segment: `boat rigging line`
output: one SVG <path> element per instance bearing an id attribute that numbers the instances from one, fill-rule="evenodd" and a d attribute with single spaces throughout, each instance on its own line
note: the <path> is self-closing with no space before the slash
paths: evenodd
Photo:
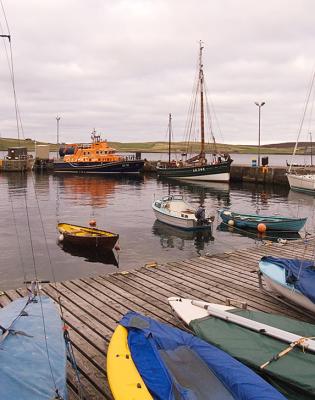
<path id="1" fill-rule="evenodd" d="M 52 382 L 55 393 L 55 399 L 61 399 L 54 374 L 48 346 L 46 322 L 43 307 L 42 299 L 40 293 L 41 288 L 38 276 L 33 240 L 31 231 L 29 209 L 26 191 L 24 191 L 24 199 L 28 232 L 31 250 L 32 261 L 32 265 L 34 272 L 35 281 L 32 282 L 31 289 L 28 298 L 28 300 L 16 318 L 11 324 L 11 327 L 16 319 L 23 315 L 25 307 L 32 301 L 37 301 L 37 296 L 40 306 L 45 345 L 45 349 Z M 0 37 L 7 38 L 9 42 L 10 54 L 10 58 L 9 67 L 14 97 L 16 122 L 18 134 L 18 138 L 20 141 L 19 116 L 17 98 L 15 84 L 14 68 L 12 47 L 11 44 L 11 35 L 2 0 L 0 0 L 1 6 L 4 16 L 8 33 L 9 34 L 1 34 Z M 36 191 L 36 186 L 34 181 L 34 177 L 32 174 L 32 182 L 40 221 L 43 232 L 45 244 L 54 283 L 56 286 L 56 279 L 48 247 L 47 239 L 44 228 L 43 220 Z M 7 331 L 3 332 L 1 340 L 3 340 L 10 332 L 9 328 Z M 25 284 L 29 283 L 26 279 L 25 269 L 23 267 L 24 282 Z M 12 201 L 12 206 L 15 228 L 16 224 L 13 203 Z M 74 353 L 69 352 L 70 359 L 74 360 Z M 21 260 L 22 258 L 21 249 L 19 241 L 19 253 Z M 79 383 L 79 390 L 80 398 L 82 398 L 81 394 L 81 388 Z M 67 339 L 70 341 L 69 333 L 67 333 Z M 61 303 L 59 298 L 59 305 L 61 308 Z M 71 347 L 66 343 L 68 349 Z M 62 318 L 64 325 L 65 328 L 65 322 Z M 9 60 L 8 54 L 7 59 Z M 24 267 L 23 261 L 22 266 Z M 1 24 L 0 27 L 2 31 Z"/>
<path id="2" fill-rule="evenodd" d="M 295 145 L 294 150 L 292 154 L 289 168 L 288 172 L 290 173 L 292 168 L 293 160 L 294 157 L 296 153 L 300 136 L 303 126 L 310 99 L 314 85 L 315 77 L 315 67 L 311 78 L 309 90 L 307 94 L 306 100 L 303 112 L 302 117 L 299 128 L 298 133 L 298 134 Z"/>
<path id="3" fill-rule="evenodd" d="M 2 10 L 8 34 L 1 34 L 0 37 L 8 39 L 10 51 L 10 57 L 9 57 L 7 49 L 5 42 L 4 41 L 4 45 L 7 61 L 9 68 L 12 85 L 13 89 L 15 109 L 16 119 L 17 126 L 18 140 L 20 140 L 20 128 L 21 128 L 23 139 L 25 139 L 23 126 L 21 117 L 18 105 L 15 86 L 14 72 L 13 61 L 13 56 L 11 42 L 11 34 L 8 22 L 2 0 L 0 0 Z M 0 27 L 2 32 L 4 31 L 0 22 Z"/>

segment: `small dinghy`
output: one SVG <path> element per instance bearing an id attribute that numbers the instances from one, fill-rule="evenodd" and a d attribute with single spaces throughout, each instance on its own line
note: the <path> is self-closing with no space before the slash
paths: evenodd
<path id="1" fill-rule="evenodd" d="M 201 207 L 197 210 L 193 209 L 184 199 L 182 195 L 168 195 L 159 200 L 155 200 L 152 204 L 152 208 L 158 221 L 177 227 L 188 230 L 211 229 L 211 218 L 206 218 L 205 214 L 205 210 Z"/>
<path id="2" fill-rule="evenodd" d="M 55 399 L 66 400 L 67 396 L 66 385 L 66 348 L 63 333 L 63 327 L 57 307 L 51 299 L 45 296 L 35 296 L 28 298 L 23 298 L 15 300 L 0 310 L 0 400 L 7 400 L 19 399 L 28 400 L 50 400 Z"/>
<path id="3" fill-rule="evenodd" d="M 119 237 L 118 234 L 90 227 L 85 227 L 63 223 L 58 223 L 58 229 L 61 235 L 59 239 L 61 241 L 65 241 L 74 245 L 89 247 L 102 247 L 106 249 L 112 250 L 114 247 Z"/>
<path id="4" fill-rule="evenodd" d="M 107 373 L 110 386 L 114 399 L 125 400 L 152 400 L 202 400 L 206 399 L 217 400 L 250 400 L 254 399 L 265 400 L 281 400 L 285 399 L 279 392 L 248 368 L 219 349 L 188 333 L 139 314 L 135 312 L 129 312 L 123 317 L 110 342 L 107 357 Z"/>
<path id="5" fill-rule="evenodd" d="M 218 347 L 255 371 L 275 387 L 287 398 L 291 400 L 313 400 L 315 396 L 315 339 L 315 325 L 281 316 L 272 314 L 201 301 L 176 297 L 170 297 L 168 301 L 172 309 L 185 324 L 200 338 Z"/>
<path id="6" fill-rule="evenodd" d="M 218 212 L 223 222 L 231 226 L 235 226 L 242 229 L 253 229 L 260 230 L 259 225 L 262 224 L 262 230 L 273 230 L 278 231 L 297 232 L 301 230 L 304 226 L 306 222 L 307 218 L 293 218 L 278 216 L 265 216 L 257 214 L 244 214 L 231 211 L 224 209 L 220 209 Z"/>
<path id="7" fill-rule="evenodd" d="M 314 260 L 304 260 L 280 258 L 264 256 L 259 263 L 259 269 L 267 286 L 267 289 L 281 295 L 292 302 L 310 311 L 315 314 L 315 264 Z"/>

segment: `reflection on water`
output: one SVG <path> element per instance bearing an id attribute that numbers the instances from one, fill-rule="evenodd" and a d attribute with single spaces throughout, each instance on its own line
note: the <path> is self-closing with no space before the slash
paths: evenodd
<path id="1" fill-rule="evenodd" d="M 194 231 L 190 231 L 170 226 L 160 221 L 156 220 L 153 225 L 152 230 L 153 234 L 160 238 L 160 244 L 162 248 L 176 248 L 180 250 L 185 250 L 185 245 L 190 246 L 192 242 L 194 246 L 198 254 L 205 249 L 205 245 L 214 239 L 212 235 L 211 229 L 206 229 Z"/>
<path id="2" fill-rule="evenodd" d="M 58 246 L 65 252 L 70 254 L 75 257 L 80 257 L 84 258 L 84 261 L 95 263 L 110 264 L 118 267 L 118 261 L 113 251 L 100 248 L 96 247 L 90 248 L 82 247 L 73 245 L 69 243 L 62 242 L 58 242 Z"/>
<path id="3" fill-rule="evenodd" d="M 74 202 L 80 202 L 84 201 L 84 204 L 96 207 L 104 207 L 107 203 L 107 198 L 113 195 L 116 185 L 120 183 L 115 178 L 111 177 L 106 178 L 99 176 L 92 176 L 87 179 L 87 177 L 83 175 L 71 175 L 67 174 L 61 175 L 57 174 L 54 178 L 58 181 L 59 190 L 63 190 L 65 194 L 70 196 Z"/>
<path id="4" fill-rule="evenodd" d="M 53 279 L 53 274 L 58 281 L 113 272 L 117 271 L 117 259 L 103 257 L 98 254 L 83 253 L 77 249 L 63 249 L 57 245 L 58 232 L 56 227 L 59 221 L 77 225 L 87 226 L 91 218 L 95 219 L 99 228 L 120 234 L 119 267 L 125 270 L 141 266 L 154 259 L 160 263 L 194 257 L 199 254 L 207 253 L 211 254 L 253 245 L 253 237 L 244 236 L 239 233 L 216 229 L 221 222 L 217 215 L 217 209 L 225 207 L 244 213 L 259 213 L 268 215 L 307 216 L 306 232 L 314 233 L 314 198 L 300 193 L 292 192 L 280 186 L 268 186 L 249 184 L 232 184 L 205 182 L 186 182 L 167 180 L 157 180 L 154 176 L 134 177 L 108 177 L 81 175 L 68 175 L 1 173 L 0 178 L 1 201 L 0 206 L 0 245 L 3 250 L 0 254 L 1 289 L 23 286 L 23 268 L 28 280 L 34 277 L 32 250 L 34 251 L 36 266 L 40 279 Z M 186 200 L 196 207 L 200 204 L 204 204 L 208 215 L 215 216 L 213 232 L 187 232 L 156 222 L 151 205 L 154 199 L 166 196 L 170 190 L 174 194 L 183 194 Z M 301 237 L 306 233 L 302 230 Z"/>
<path id="5" fill-rule="evenodd" d="M 219 207 L 230 207 L 230 186 L 228 183 L 214 182 L 195 182 L 182 180 L 178 181 L 171 179 L 160 177 L 159 179 L 162 184 L 167 187 L 169 192 L 172 193 L 177 191 L 184 192 L 188 192 L 190 195 L 190 200 L 192 204 L 196 207 L 200 204 L 204 205 L 207 198 L 211 198 L 215 200 Z"/>

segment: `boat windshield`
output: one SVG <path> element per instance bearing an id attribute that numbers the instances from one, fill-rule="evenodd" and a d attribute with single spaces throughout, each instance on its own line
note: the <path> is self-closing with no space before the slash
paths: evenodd
<path id="1" fill-rule="evenodd" d="M 183 200 L 183 196 L 181 195 L 167 195 L 169 196 L 164 196 L 162 199 L 162 201 L 167 202 L 165 201 L 179 200 Z"/>

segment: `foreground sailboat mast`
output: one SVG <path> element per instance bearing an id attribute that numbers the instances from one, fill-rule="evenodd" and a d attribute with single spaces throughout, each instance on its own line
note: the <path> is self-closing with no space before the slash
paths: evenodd
<path id="1" fill-rule="evenodd" d="M 201 137 L 201 151 L 200 156 L 201 158 L 205 158 L 205 146 L 204 125 L 204 77 L 203 73 L 202 52 L 203 48 L 201 39 L 199 43 L 200 44 L 199 55 L 199 75 L 200 95 L 200 117 Z"/>

